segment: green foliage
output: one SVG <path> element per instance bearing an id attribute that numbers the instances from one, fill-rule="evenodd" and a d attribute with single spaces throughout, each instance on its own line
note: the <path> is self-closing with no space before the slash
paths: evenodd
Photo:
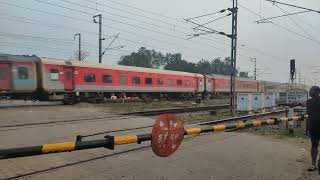
<path id="1" fill-rule="evenodd" d="M 239 76 L 244 78 L 248 78 L 248 72 L 241 72 L 240 71 Z"/>
<path id="2" fill-rule="evenodd" d="M 223 60 L 219 57 L 212 60 L 208 60 L 202 59 L 197 63 L 189 62 L 183 59 L 181 54 L 179 53 L 172 54 L 168 53 L 164 55 L 160 52 L 153 50 L 149 50 L 145 47 L 141 47 L 138 52 L 134 52 L 129 55 L 123 56 L 118 63 L 120 65 L 135 66 L 139 67 L 156 68 L 160 68 L 162 67 L 167 70 L 171 70 L 189 72 L 193 73 L 208 74 L 206 75 L 215 74 L 230 75 L 231 69 L 230 65 L 232 60 L 228 57 Z"/>
<path id="3" fill-rule="evenodd" d="M 137 51 L 139 52 L 134 52 L 129 55 L 123 56 L 118 63 L 120 65 L 135 66 L 139 67 L 156 68 L 160 67 L 163 64 L 164 56 L 161 52 L 157 52 L 154 50 L 149 50 L 144 47 L 142 47 Z"/>

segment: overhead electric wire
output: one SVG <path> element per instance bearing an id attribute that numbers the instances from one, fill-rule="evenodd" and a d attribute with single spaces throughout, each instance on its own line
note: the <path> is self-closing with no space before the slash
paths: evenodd
<path id="1" fill-rule="evenodd" d="M 203 26 L 209 24 L 213 22 L 215 22 L 222 19 L 227 17 L 231 15 L 233 13 L 230 13 L 226 15 L 220 17 L 207 22 L 200 25 Z M 193 29 L 195 29 L 201 26 L 198 26 Z"/>
<path id="2" fill-rule="evenodd" d="M 63 17 L 75 20 L 77 20 L 85 22 L 92 22 L 83 19 L 70 16 L 61 14 L 44 11 L 36 9 L 25 7 L 24 7 L 17 5 L 4 2 L 0 2 L 0 4 L 3 4 L 16 7 L 19 8 L 25 9 L 33 11 L 41 12 L 42 13 L 54 15 Z M 154 40 L 160 42 L 161 42 L 172 45 L 178 45 L 175 43 L 171 43 L 163 40 L 159 40 L 152 37 L 147 37 L 149 36 L 142 35 L 128 31 L 119 28 L 111 27 L 113 26 L 103 25 L 103 27 L 105 27 L 117 30 L 123 32 L 131 34 L 133 34 L 139 37 L 144 36 L 149 39 Z M 225 50 L 221 49 L 218 48 L 211 45 L 210 45 L 203 43 L 198 43 L 202 45 L 214 47 L 216 49 L 222 52 L 222 50 L 225 54 Z M 119 39 L 125 39 L 120 37 L 119 37 Z M 186 40 L 184 39 L 182 38 L 182 40 Z M 133 42 L 132 39 L 131 42 Z"/>
<path id="3" fill-rule="evenodd" d="M 28 38 L 42 40 L 49 41 L 53 40 L 56 41 L 60 41 L 64 43 L 68 43 L 76 45 L 76 42 L 74 43 L 70 41 L 71 42 L 67 42 L 70 40 L 66 39 L 60 39 L 44 37 L 35 36 L 27 35 L 23 35 L 11 33 L 4 32 L 0 32 L 0 36 L 7 37 L 11 37 L 19 39 L 24 38 Z M 120 49 L 108 48 L 111 50 L 117 51 L 121 51 L 131 53 L 131 51 Z M 83 43 L 85 43 L 89 44 L 89 47 L 93 47 L 96 48 L 99 46 L 94 45 L 84 41 Z M 26 46 L 28 46 L 27 44 Z"/>
<path id="4" fill-rule="evenodd" d="M 273 25 L 283 29 L 291 33 L 301 37 L 312 41 L 317 43 L 318 45 L 318 41 L 311 38 L 302 34 L 296 32 L 290 29 L 278 24 L 271 21 L 270 20 L 271 25 L 272 23 Z M 255 12 L 244 6 L 239 3 L 238 2 L 238 6 L 257 16 L 264 19 L 266 18 L 262 16 Z"/>
<path id="5" fill-rule="evenodd" d="M 140 8 L 130 5 L 123 3 L 117 2 L 119 1 L 109 0 L 103 0 L 106 1 L 111 2 L 116 4 L 132 8 L 143 12 L 159 16 L 161 16 L 165 18 L 173 20 L 178 22 L 182 22 L 182 20 L 177 18 L 172 17 L 165 15 L 159 13 L 144 9 Z"/>
<path id="6" fill-rule="evenodd" d="M 297 8 L 301 9 L 308 10 L 318 13 L 320 13 L 320 11 L 319 10 L 315 10 L 310 8 L 307 8 L 295 5 L 290 4 L 277 1 L 273 0 L 265 0 L 271 2 L 274 4 L 275 4 L 275 3 L 284 5 Z"/>
<path id="7" fill-rule="evenodd" d="M 297 27 L 303 31 L 303 33 L 304 33 L 310 37 L 310 38 L 315 39 L 315 40 L 320 46 L 320 43 L 316 38 L 311 35 L 305 30 L 296 22 L 295 21 L 291 16 L 288 16 L 288 17 Z M 277 7 L 284 13 L 288 15 L 288 12 L 283 9 L 277 5 L 274 5 Z"/>
<path id="8" fill-rule="evenodd" d="M 153 18 L 148 16 L 142 15 L 135 13 L 125 10 L 117 8 L 104 4 L 90 0 L 86 0 L 86 2 L 89 2 L 100 6 L 109 8 L 115 10 L 122 12 L 123 12 L 136 16 L 151 20 L 157 22 L 161 22 L 161 23 L 176 27 L 177 27 L 184 29 L 188 27 L 184 26 L 186 27 L 182 26 L 172 23 L 170 23 L 166 21 L 156 18 Z"/>
<path id="9" fill-rule="evenodd" d="M 175 30 L 177 29 L 165 27 L 163 26 L 148 22 L 144 21 L 138 19 L 125 16 L 113 13 L 109 11 L 101 10 L 103 9 L 98 9 L 88 6 L 79 3 L 71 2 L 73 1 L 63 0 L 58 0 L 60 1 L 74 5 L 75 5 L 86 8 L 93 10 L 99 11 L 104 13 L 119 17 L 130 20 L 145 24 L 157 27 L 158 28 L 165 29 L 177 32 L 184 33 L 186 32 L 180 31 Z M 48 3 L 47 1 L 37 0 L 33 0 L 35 1 L 47 4 L 51 4 L 52 6 L 52 3 Z"/>
<path id="10" fill-rule="evenodd" d="M 24 7 L 17 5 L 4 2 L 0 2 L 0 4 L 4 4 L 6 5 L 13 6 L 15 7 L 24 9 L 38 12 L 43 13 L 59 16 L 67 18 L 84 22 L 92 22 L 90 21 L 79 18 L 74 17 L 62 14 L 54 13 L 40 10 L 26 7 Z M 105 27 L 121 31 L 126 33 L 133 34 L 139 36 L 143 36 L 129 31 L 122 30 L 124 29 L 117 28 L 110 26 L 106 25 L 102 25 Z M 225 53 L 227 51 L 222 49 L 221 49 L 205 43 L 199 43 L 199 44 L 207 46 L 213 47 L 218 50 Z M 169 44 L 173 44 L 166 41 L 156 39 L 151 37 L 146 37 L 149 39 L 150 39 L 161 42 Z M 176 43 L 175 45 L 177 45 Z M 241 54 L 240 55 L 241 57 Z"/>
<path id="11" fill-rule="evenodd" d="M 138 11 L 150 14 L 164 18 L 172 20 L 178 22 L 184 22 L 183 20 L 176 18 L 172 17 L 159 13 L 144 9 L 130 5 L 123 3 L 117 2 L 119 1 L 109 0 L 104 0 L 104 2 L 108 1 L 109 2 L 126 7 L 128 7 L 132 9 L 138 10 Z M 211 40 L 213 39 L 207 38 L 199 37 L 199 39 L 207 40 Z M 229 46 L 229 44 L 223 42 L 219 42 L 225 45 Z M 259 53 L 263 51 L 259 50 L 258 54 L 262 54 L 261 53 Z M 265 53 L 264 51 L 264 56 L 270 53 Z M 271 57 L 270 54 L 269 56 Z M 248 46 L 247 48 L 249 48 Z M 240 47 L 239 49 L 241 49 Z M 245 50 L 244 48 L 243 50 Z M 272 56 L 274 56 L 273 54 Z"/>
<path id="12" fill-rule="evenodd" d="M 75 20 L 86 22 L 90 22 L 90 21 L 79 18 L 74 17 L 62 14 L 54 13 L 32 8 L 24 7 L 17 5 L 4 2 L 0 2 L 0 4 L 3 4 L 16 7 L 18 8 L 22 8 L 27 10 L 34 11 L 42 13 L 44 13 L 59 16 Z M 122 30 L 124 29 L 116 28 L 111 26 L 103 25 L 104 26 L 109 28 L 118 30 L 126 33 L 131 34 L 138 36 L 145 36 L 143 35 L 142 35 L 128 31 Z M 205 43 L 199 43 L 202 45 L 213 47 L 218 50 L 225 53 L 227 51 L 222 49 L 221 49 Z M 169 43 L 165 41 L 156 39 L 151 37 L 148 37 L 148 39 L 150 39 L 161 42 L 169 44 L 175 44 L 173 43 Z M 261 53 L 259 52 L 258 52 L 259 54 Z M 241 53 L 240 56 L 242 56 Z M 225 45 L 227 45 L 226 43 Z"/>
<path id="13" fill-rule="evenodd" d="M 255 22 L 259 23 L 268 22 L 267 20 L 274 19 L 282 17 L 287 17 L 288 15 L 288 17 L 292 15 L 300 14 L 308 12 L 311 12 L 308 10 L 304 10 L 306 11 L 303 11 L 292 13 L 287 14 L 287 13 L 283 15 L 276 16 L 263 19 L 258 20 Z"/>
<path id="14" fill-rule="evenodd" d="M 225 12 L 226 11 L 228 10 L 226 9 L 225 9 L 211 13 L 206 14 L 194 17 L 189 18 L 186 20 L 190 20 L 204 17 L 209 16 L 216 14 Z"/>

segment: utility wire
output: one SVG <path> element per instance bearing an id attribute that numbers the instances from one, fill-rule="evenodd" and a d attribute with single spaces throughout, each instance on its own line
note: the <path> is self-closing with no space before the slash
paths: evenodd
<path id="1" fill-rule="evenodd" d="M 273 25 L 283 29 L 291 33 L 301 37 L 312 41 L 317 43 L 318 45 L 318 41 L 311 38 L 303 34 L 298 33 L 290 29 L 278 24 L 271 21 L 270 20 L 271 25 L 272 23 Z M 244 6 L 239 3 L 238 2 L 238 6 L 257 16 L 264 19 L 266 18 L 262 16 L 255 12 Z"/>
<path id="2" fill-rule="evenodd" d="M 109 18 L 107 18 L 103 17 L 103 19 L 109 20 L 115 22 L 126 25 L 140 29 L 142 29 L 155 33 L 163 35 L 170 37 L 171 37 L 182 40 L 187 40 L 183 38 L 175 35 L 173 35 L 159 31 L 158 31 L 144 27 L 139 26 L 125 22 L 120 21 Z M 92 16 L 95 14 L 88 13 L 84 11 L 79 10 L 55 4 L 46 2 L 39 0 L 35 0 L 52 6 L 59 7 L 61 8 L 70 10 L 76 12 L 82 13 Z M 220 49 L 211 45 L 210 46 L 215 48 L 216 49 Z M 223 49 L 222 51 L 225 53 Z M 206 46 L 208 45 L 207 43 Z M 200 44 L 199 42 L 198 44 Z"/>
<path id="3" fill-rule="evenodd" d="M 70 19 L 75 20 L 81 21 L 84 22 L 88 22 L 92 23 L 91 21 L 85 20 L 83 19 L 70 16 L 56 13 L 53 13 L 36 9 L 24 7 L 17 5 L 12 4 L 4 2 L 0 2 L 0 4 L 3 4 L 16 7 L 19 8 L 25 9 L 27 10 L 39 12 L 47 14 L 59 16 Z M 151 40 L 153 40 L 171 45 L 174 45 L 176 48 L 177 44 L 175 43 L 173 43 L 162 40 L 156 39 L 152 37 L 148 36 L 142 35 L 128 31 L 118 28 L 112 26 L 104 25 L 102 26 L 112 29 L 130 34 L 132 34 L 139 37 L 143 36 L 148 39 Z M 212 47 L 224 53 L 226 52 L 226 50 L 215 47 L 209 44 L 203 43 L 199 43 L 197 44 L 203 45 L 207 47 L 208 46 Z M 166 50 L 169 52 L 172 50 Z M 123 38 L 118 38 L 121 39 L 125 39 Z M 180 38 L 184 40 L 186 39 Z M 135 42 L 133 41 L 131 40 L 131 42 Z M 179 46 L 181 46 L 180 44 Z"/>
<path id="4" fill-rule="evenodd" d="M 185 20 L 189 20 L 187 21 L 194 19 L 200 18 L 213 15 L 215 14 L 222 13 L 228 10 L 226 9 L 225 9 L 211 13 L 206 14 L 194 17 L 187 19 Z"/>
<path id="5" fill-rule="evenodd" d="M 86 2 L 88 2 L 101 6 L 109 8 L 115 10 L 122 12 L 123 12 L 133 15 L 147 19 L 149 19 L 156 22 L 161 22 L 161 23 L 176 27 L 178 27 L 182 29 L 188 28 L 186 27 L 180 26 L 176 24 L 170 23 L 167 21 L 162 20 L 157 18 L 154 18 L 147 16 L 142 15 L 128 11 L 121 9 L 117 8 L 104 4 L 90 0 L 86 0 Z"/>
<path id="6" fill-rule="evenodd" d="M 70 16 L 62 14 L 54 13 L 41 10 L 25 7 L 24 7 L 17 5 L 4 2 L 0 2 L 0 4 L 3 4 L 16 7 L 16 8 L 20 8 L 32 11 L 34 11 L 47 14 L 59 16 L 70 19 L 84 22 L 88 22 L 92 23 L 92 22 L 87 20 Z M 113 26 L 103 25 L 105 27 L 113 29 L 119 31 L 138 36 L 144 36 L 148 39 L 154 40 L 160 42 L 176 46 L 178 44 L 173 43 L 169 43 L 169 42 L 163 40 L 159 40 L 152 37 L 150 37 L 143 35 L 139 35 L 139 34 L 128 31 L 119 28 L 111 27 Z M 197 43 L 205 46 L 209 46 L 214 48 L 220 51 L 225 53 L 226 51 L 226 50 L 215 47 L 209 44 L 203 43 Z"/>
<path id="7" fill-rule="evenodd" d="M 203 26 L 211 23 L 219 20 L 227 17 L 231 15 L 233 13 L 229 13 L 229 14 L 223 16 L 212 20 L 207 22 L 203 24 L 200 25 Z M 193 29 L 196 29 L 201 26 L 198 26 Z M 189 18 L 189 20 L 190 20 L 190 19 Z"/>
<path id="8" fill-rule="evenodd" d="M 300 29 L 307 35 L 311 38 L 314 39 L 320 46 L 320 42 L 315 38 L 311 35 L 298 24 L 291 16 L 288 16 L 291 21 Z M 278 7 L 283 13 L 288 14 L 288 12 L 283 9 L 276 4 L 275 3 L 276 7 Z"/>
<path id="9" fill-rule="evenodd" d="M 293 15 L 300 14 L 308 12 L 311 12 L 308 10 L 304 10 L 306 11 L 302 11 L 293 13 L 288 13 L 290 14 L 287 13 L 283 15 L 276 16 L 263 19 L 261 19 L 254 22 L 260 23 L 271 22 L 267 20 L 269 20 L 278 18 L 283 17 L 287 17 Z"/>
<path id="10" fill-rule="evenodd" d="M 168 16 L 157 12 L 152 12 L 154 11 L 147 10 L 137 7 L 130 5 L 129 5 L 126 3 L 121 3 L 117 1 L 111 0 L 103 0 L 106 2 L 111 2 L 111 3 L 126 7 L 137 10 L 141 12 L 147 13 L 153 15 L 164 18 L 170 20 L 171 20 L 182 23 L 182 22 L 186 22 L 180 19 Z M 207 40 L 211 40 L 213 39 L 207 38 L 199 37 L 199 39 Z M 219 42 L 222 44 L 226 44 L 225 45 L 229 46 L 229 44 L 223 42 Z M 260 49 L 258 53 L 262 52 Z M 243 43 L 239 42 L 242 44 L 245 44 Z M 263 54 L 267 54 L 269 53 L 265 53 Z M 248 46 L 247 48 L 249 48 Z M 239 49 L 241 49 L 240 47 Z"/>
<path id="11" fill-rule="evenodd" d="M 37 12 L 49 14 L 59 16 L 66 18 L 73 19 L 71 20 L 76 20 L 84 22 L 92 22 L 90 21 L 79 18 L 74 17 L 62 14 L 54 13 L 41 10 L 37 9 L 27 8 L 29 7 L 24 7 L 17 5 L 4 2 L 0 2 L 0 4 L 3 4 L 16 7 L 16 8 L 20 8 L 25 9 L 31 11 L 35 11 Z M 145 35 L 139 35 L 139 34 L 128 31 L 110 26 L 104 25 L 105 27 L 113 29 L 124 32 L 130 34 L 132 34 L 138 36 L 143 36 Z M 174 43 L 170 43 L 166 41 L 160 40 L 150 37 L 144 36 L 149 39 L 151 39 L 159 42 L 166 43 L 171 45 Z M 207 46 L 209 46 L 213 47 L 222 52 L 226 52 L 225 50 L 221 49 L 205 43 L 199 43 L 199 44 Z M 261 54 L 261 53 L 257 51 L 257 53 Z M 241 53 L 240 56 L 242 56 Z M 222 44 L 224 44 L 223 42 Z M 131 41 L 132 43 L 132 40 Z"/>
<path id="12" fill-rule="evenodd" d="M 186 33 L 182 31 L 178 31 L 174 28 L 170 28 L 159 25 L 152 23 L 140 20 L 136 19 L 138 18 L 133 18 L 117 14 L 113 13 L 109 11 L 107 11 L 100 9 L 93 8 L 89 6 L 84 5 L 79 3 L 72 2 L 67 0 L 60 0 L 60 1 L 71 4 L 86 8 L 93 10 L 94 10 L 106 13 L 115 16 L 130 20 L 145 24 L 157 27 L 158 28 L 165 29 L 182 33 Z M 48 3 L 47 1 L 37 0 L 33 0 L 35 1 L 47 4 L 51 4 L 52 6 L 52 3 Z M 84 11 L 83 12 L 84 14 Z"/>
<path id="13" fill-rule="evenodd" d="M 66 44 L 64 43 L 69 43 L 75 45 L 77 44 L 71 40 L 70 41 L 67 39 L 61 39 L 53 38 L 43 37 L 27 35 L 13 34 L 15 33 L 0 32 L 0 36 L 7 37 L 18 38 L 16 39 L 27 38 L 35 39 L 39 40 L 35 42 L 37 42 L 42 40 L 49 41 L 61 41 L 61 43 Z M 131 51 L 124 50 L 120 49 L 108 48 L 111 50 L 127 52 L 131 53 Z M 90 48 L 91 47 L 97 48 L 98 46 L 91 44 L 87 42 L 83 41 L 83 43 L 88 44 Z M 30 45 L 26 45 L 25 43 L 25 46 L 29 46 Z M 66 48 L 62 49 L 65 50 L 65 49 Z M 55 48 L 58 49 L 60 48 Z M 49 48 L 48 46 L 47 48 Z"/>
<path id="14" fill-rule="evenodd" d="M 318 10 L 316 10 L 312 9 L 299 6 L 290 4 L 277 1 L 273 0 L 265 0 L 271 2 L 274 4 L 280 4 L 288 6 L 297 8 L 301 9 L 308 10 L 318 13 L 320 13 L 320 11 Z"/>
<path id="15" fill-rule="evenodd" d="M 179 36 L 174 35 L 159 31 L 144 27 L 135 25 L 133 24 L 127 23 L 129 22 L 124 22 L 117 20 L 109 18 L 103 17 L 103 19 L 104 19 L 118 23 L 122 24 L 136 28 L 146 30 L 155 33 L 170 37 L 177 38 L 175 39 L 185 40 L 185 39 Z M 67 9 L 76 12 L 86 14 L 91 16 L 95 15 L 84 11 L 67 7 L 55 4 L 46 2 L 41 0 L 33 0 L 36 1 L 53 6 L 58 7 L 65 9 Z"/>

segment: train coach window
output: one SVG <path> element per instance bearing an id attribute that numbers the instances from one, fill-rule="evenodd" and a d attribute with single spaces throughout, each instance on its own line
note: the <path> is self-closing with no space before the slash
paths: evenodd
<path id="1" fill-rule="evenodd" d="M 112 83 L 112 76 L 110 75 L 103 75 L 102 78 L 103 82 L 106 83 Z"/>
<path id="2" fill-rule="evenodd" d="M 140 84 L 140 77 L 133 77 L 132 79 L 132 83 L 135 84 Z"/>
<path id="3" fill-rule="evenodd" d="M 182 84 L 182 80 L 178 80 L 176 81 L 178 86 L 181 86 Z"/>
<path id="4" fill-rule="evenodd" d="M 51 69 L 50 72 L 50 79 L 53 81 L 55 81 L 59 79 L 59 71 L 56 69 Z"/>
<path id="5" fill-rule="evenodd" d="M 27 67 L 18 67 L 18 78 L 21 79 L 28 79 L 29 78 L 29 74 L 28 69 Z"/>
<path id="6" fill-rule="evenodd" d="M 145 78 L 145 84 L 152 84 L 152 78 Z"/>
<path id="7" fill-rule="evenodd" d="M 5 80 L 6 79 L 5 76 L 5 72 L 0 69 L 0 80 Z"/>
<path id="8" fill-rule="evenodd" d="M 157 81 L 158 86 L 159 85 L 163 85 L 163 79 L 158 78 Z"/>
<path id="9" fill-rule="evenodd" d="M 173 80 L 172 79 L 168 79 L 167 81 L 168 85 L 173 85 Z"/>
<path id="10" fill-rule="evenodd" d="M 95 74 L 85 74 L 84 77 L 84 81 L 87 82 L 95 82 L 96 81 Z"/>
<path id="11" fill-rule="evenodd" d="M 126 76 L 120 76 L 119 79 L 119 83 L 122 84 L 127 84 L 127 80 L 128 81 Z"/>
<path id="12" fill-rule="evenodd" d="M 185 83 L 186 86 L 190 86 L 190 80 L 186 80 Z"/>

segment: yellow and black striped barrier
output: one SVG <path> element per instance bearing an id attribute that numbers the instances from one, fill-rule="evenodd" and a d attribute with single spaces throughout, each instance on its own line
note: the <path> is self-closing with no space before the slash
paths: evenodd
<path id="1" fill-rule="evenodd" d="M 110 149 L 114 149 L 114 146 L 128 144 L 136 143 L 140 143 L 144 141 L 151 141 L 151 133 L 146 133 L 144 134 L 133 135 L 117 136 L 107 136 L 103 139 L 82 141 L 68 142 L 52 144 L 45 144 L 41 146 L 37 146 L 17 148 L 7 149 L 0 150 L 0 159 L 5 159 L 21 157 L 39 155 L 53 153 L 68 152 L 87 149 L 99 148 L 104 147 Z M 214 132 L 222 132 L 228 130 L 236 130 L 253 127 L 259 127 L 267 125 L 275 125 L 280 123 L 284 123 L 290 121 L 298 121 L 308 117 L 306 114 L 301 116 L 295 116 L 292 118 L 273 118 L 266 120 L 256 120 L 249 122 L 240 121 L 236 123 L 225 125 L 217 125 L 201 127 L 186 128 L 184 135 L 195 135 L 203 133 Z"/>

